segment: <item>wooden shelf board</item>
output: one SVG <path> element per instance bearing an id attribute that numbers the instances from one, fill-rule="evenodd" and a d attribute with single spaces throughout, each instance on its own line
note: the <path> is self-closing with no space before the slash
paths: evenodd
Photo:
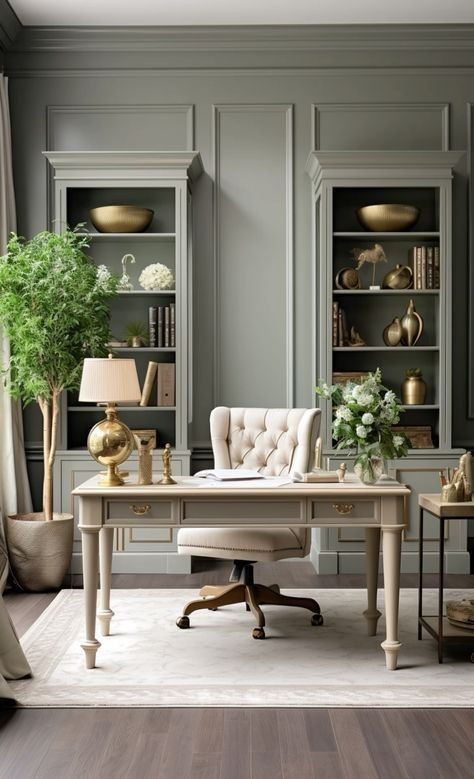
<path id="1" fill-rule="evenodd" d="M 406 404 L 401 406 L 405 411 L 414 410 L 420 411 L 429 410 L 439 410 L 439 404 L 425 404 L 417 405 L 413 404 L 407 405 Z"/>
<path id="2" fill-rule="evenodd" d="M 132 233 L 98 233 L 90 231 L 92 232 L 83 232 L 77 233 L 78 236 L 83 237 L 90 238 L 94 240 L 121 240 L 140 239 L 162 241 L 172 240 L 176 238 L 176 233 L 166 233 L 146 232 L 142 233 L 138 232 Z"/>
<path id="3" fill-rule="evenodd" d="M 440 291 L 439 289 L 424 289 L 418 290 L 411 288 L 412 289 L 400 290 L 391 290 L 387 289 L 375 290 L 362 289 L 358 290 L 343 290 L 333 289 L 333 295 L 368 295 L 372 296 L 385 295 L 407 295 L 412 297 L 420 295 L 439 295 Z"/>
<path id="4" fill-rule="evenodd" d="M 416 239 L 420 240 L 425 239 L 435 239 L 440 237 L 439 231 L 407 232 L 378 232 L 356 231 L 338 231 L 333 233 L 333 237 L 338 238 L 362 238 L 369 240 L 377 238 L 392 239 Z"/>
<path id="5" fill-rule="evenodd" d="M 399 352 L 406 352 L 410 351 L 414 352 L 429 351 L 435 352 L 439 351 L 439 346 L 414 346 L 410 347 L 406 346 L 398 346 L 394 347 L 382 346 L 361 346 L 357 347 L 332 347 L 333 352 L 355 352 L 390 352 L 394 353 Z"/>
<path id="6" fill-rule="evenodd" d="M 461 640 L 472 641 L 474 647 L 474 630 L 468 628 L 464 629 L 453 625 L 448 621 L 447 617 L 443 616 L 443 639 L 448 638 Z M 423 616 L 424 621 L 428 624 L 434 633 L 438 634 L 438 616 L 432 615 Z"/>
<path id="7" fill-rule="evenodd" d="M 146 289 L 136 290 L 128 290 L 130 291 L 122 290 L 118 290 L 118 296 L 141 295 L 153 296 L 160 295 L 176 295 L 176 289 L 158 290 L 144 290 Z"/>
<path id="8" fill-rule="evenodd" d="M 176 351 L 176 347 L 123 347 L 109 346 L 110 349 L 117 352 L 132 352 L 136 353 L 155 352 L 168 352 L 173 353 Z"/>

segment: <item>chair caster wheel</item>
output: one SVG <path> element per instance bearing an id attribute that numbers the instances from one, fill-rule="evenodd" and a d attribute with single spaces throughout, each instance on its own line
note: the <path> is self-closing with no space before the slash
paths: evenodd
<path id="1" fill-rule="evenodd" d="M 180 616 L 176 621 L 176 625 L 181 629 L 188 629 L 190 626 L 190 620 L 188 616 Z"/>
<path id="2" fill-rule="evenodd" d="M 322 615 L 320 614 L 313 614 L 312 618 L 311 619 L 311 624 L 314 626 L 320 626 L 324 624 L 324 620 Z"/>
<path id="3" fill-rule="evenodd" d="M 470 662 L 473 663 L 474 663 L 474 654 L 473 652 L 470 656 Z"/>
<path id="4" fill-rule="evenodd" d="M 258 627 L 253 629 L 252 636 L 254 639 L 261 640 L 265 639 L 265 632 L 263 628 Z"/>

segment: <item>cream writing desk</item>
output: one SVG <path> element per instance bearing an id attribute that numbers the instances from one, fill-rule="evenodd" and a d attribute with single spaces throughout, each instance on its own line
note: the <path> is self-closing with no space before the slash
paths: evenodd
<path id="1" fill-rule="evenodd" d="M 376 606 L 380 532 L 382 536 L 386 621 L 386 640 L 382 643 L 388 670 L 395 670 L 400 646 L 398 639 L 398 616 L 401 540 L 405 520 L 404 503 L 411 490 L 390 479 L 372 487 L 361 485 L 351 474 L 345 483 L 328 485 L 294 484 L 267 487 L 230 485 L 216 487 L 201 479 L 178 477 L 176 486 L 137 486 L 136 474 L 131 473 L 124 486 L 109 488 L 98 486 L 98 477 L 94 477 L 76 488 L 72 494 L 79 498 L 79 528 L 81 532 L 85 599 L 85 639 L 81 645 L 85 654 L 86 668 L 94 668 L 96 655 L 100 644 L 96 637 L 97 582 L 100 556 L 100 607 L 97 613 L 103 637 L 109 635 L 110 623 L 113 613 L 110 608 L 110 593 L 113 535 L 114 527 L 153 527 L 176 528 L 189 526 L 254 527 L 282 525 L 286 527 L 365 527 L 366 542 L 368 606 L 364 614 L 367 620 L 369 635 L 375 635 L 380 614 Z"/>

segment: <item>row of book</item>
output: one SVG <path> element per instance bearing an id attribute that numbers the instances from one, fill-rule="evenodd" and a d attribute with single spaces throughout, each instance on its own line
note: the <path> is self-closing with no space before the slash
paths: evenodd
<path id="1" fill-rule="evenodd" d="M 349 335 L 347 325 L 345 312 L 336 300 L 333 304 L 332 327 L 332 347 L 338 347 L 345 346 L 349 340 Z"/>
<path id="2" fill-rule="evenodd" d="M 167 348 L 176 346 L 175 306 L 175 303 L 171 303 L 167 306 L 149 307 L 148 324 L 149 322 L 149 347 Z"/>
<path id="3" fill-rule="evenodd" d="M 413 273 L 413 283 L 414 289 L 440 289 L 440 259 L 439 246 L 414 246 L 409 251 L 409 260 Z"/>
<path id="4" fill-rule="evenodd" d="M 150 361 L 148 365 L 144 383 L 140 402 L 140 406 L 156 405 L 165 407 L 175 405 L 175 364 Z M 150 403 L 153 394 L 156 398 L 156 403 Z"/>

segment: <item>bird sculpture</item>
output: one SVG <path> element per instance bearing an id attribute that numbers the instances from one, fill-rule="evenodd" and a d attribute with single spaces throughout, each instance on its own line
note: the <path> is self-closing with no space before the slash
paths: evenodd
<path id="1" fill-rule="evenodd" d="M 383 248 L 380 244 L 376 243 L 372 249 L 367 249 L 363 250 L 356 248 L 352 249 L 351 253 L 358 264 L 356 269 L 359 270 L 366 263 L 370 263 L 373 265 L 372 282 L 372 286 L 375 286 L 375 276 L 376 266 L 380 261 L 388 261 Z"/>

